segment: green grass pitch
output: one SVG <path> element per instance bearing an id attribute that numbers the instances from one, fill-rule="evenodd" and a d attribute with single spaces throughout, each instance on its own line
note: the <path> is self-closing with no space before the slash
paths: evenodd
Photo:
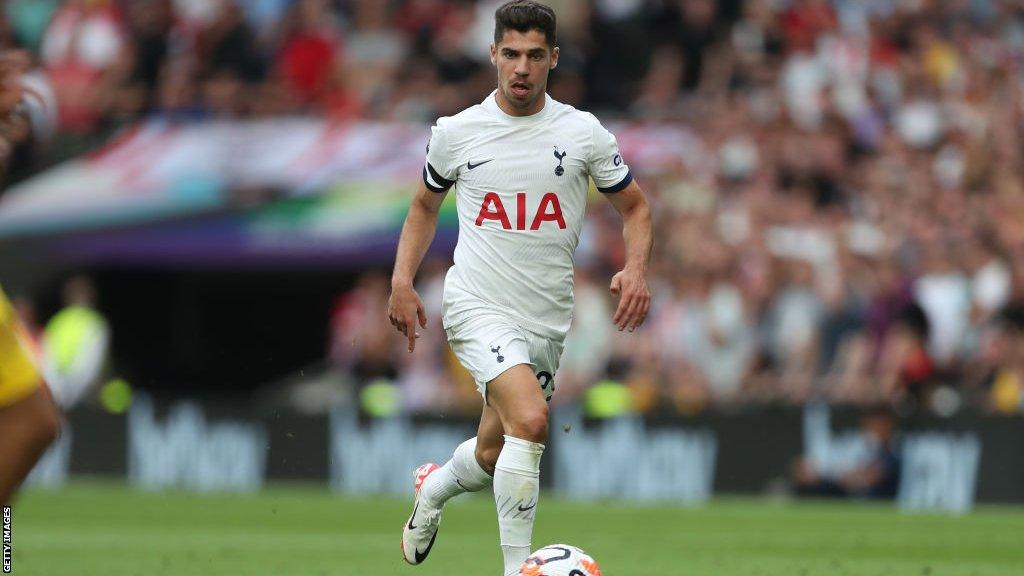
<path id="1" fill-rule="evenodd" d="M 434 550 L 427 562 L 417 568 L 403 564 L 399 550 L 400 528 L 411 508 L 409 501 L 397 498 L 343 498 L 319 487 L 273 486 L 256 495 L 239 495 L 136 492 L 116 484 L 78 482 L 60 491 L 30 490 L 21 495 L 13 507 L 13 574 L 55 576 L 264 575 L 287 576 L 453 576 L 499 576 L 501 569 L 494 506 L 486 496 L 462 497 L 449 504 Z M 1024 576 L 1024 509 L 985 507 L 963 517 L 902 514 L 888 506 L 835 503 L 774 503 L 750 499 L 721 499 L 701 508 L 568 503 L 548 496 L 541 500 L 534 537 L 535 546 L 564 541 L 584 548 L 598 560 L 605 576 L 894 576 Z"/>

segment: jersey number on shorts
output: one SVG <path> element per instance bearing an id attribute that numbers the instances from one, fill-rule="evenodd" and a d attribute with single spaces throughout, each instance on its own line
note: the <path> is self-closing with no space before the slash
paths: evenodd
<path id="1" fill-rule="evenodd" d="M 546 398 L 549 402 L 555 390 L 555 387 L 553 377 L 548 371 L 540 371 L 536 376 L 541 386 L 542 391 L 545 395 Z"/>

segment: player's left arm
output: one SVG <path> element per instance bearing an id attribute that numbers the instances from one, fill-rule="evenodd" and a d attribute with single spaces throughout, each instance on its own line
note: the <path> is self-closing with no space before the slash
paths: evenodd
<path id="1" fill-rule="evenodd" d="M 651 296 L 647 281 L 647 276 L 653 241 L 650 208 L 644 193 L 636 181 L 632 180 L 626 187 L 617 192 L 604 194 L 623 218 L 623 233 L 626 250 L 626 260 L 624 268 L 613 276 L 610 286 L 610 291 L 619 297 L 619 303 L 612 320 L 621 331 L 628 328 L 630 333 L 642 325 L 646 317 L 650 306 Z"/>

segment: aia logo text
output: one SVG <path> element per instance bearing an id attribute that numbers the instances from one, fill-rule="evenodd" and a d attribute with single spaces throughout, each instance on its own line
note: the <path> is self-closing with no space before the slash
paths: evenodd
<path id="1" fill-rule="evenodd" d="M 538 230 L 544 222 L 555 222 L 560 229 L 565 229 L 566 225 L 557 195 L 551 192 L 544 194 L 536 211 L 530 220 L 529 230 Z M 499 195 L 493 192 L 489 192 L 485 196 L 478 215 L 475 221 L 476 226 L 482 226 L 485 221 L 492 220 L 500 223 L 503 229 L 512 230 L 513 226 L 505 207 Z M 528 215 L 526 205 L 527 194 L 519 191 L 516 195 L 516 209 L 513 215 L 515 219 L 515 230 L 521 231 L 526 230 Z"/>

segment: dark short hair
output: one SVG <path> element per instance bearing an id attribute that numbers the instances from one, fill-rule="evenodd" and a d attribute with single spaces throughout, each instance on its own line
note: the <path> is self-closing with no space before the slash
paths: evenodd
<path id="1" fill-rule="evenodd" d="M 526 33 L 533 29 L 543 33 L 549 47 L 554 47 L 556 43 L 556 17 L 554 11 L 548 6 L 534 0 L 511 0 L 501 5 L 495 12 L 495 26 L 494 39 L 495 45 L 499 44 L 507 30 L 514 30 L 521 33 Z"/>

